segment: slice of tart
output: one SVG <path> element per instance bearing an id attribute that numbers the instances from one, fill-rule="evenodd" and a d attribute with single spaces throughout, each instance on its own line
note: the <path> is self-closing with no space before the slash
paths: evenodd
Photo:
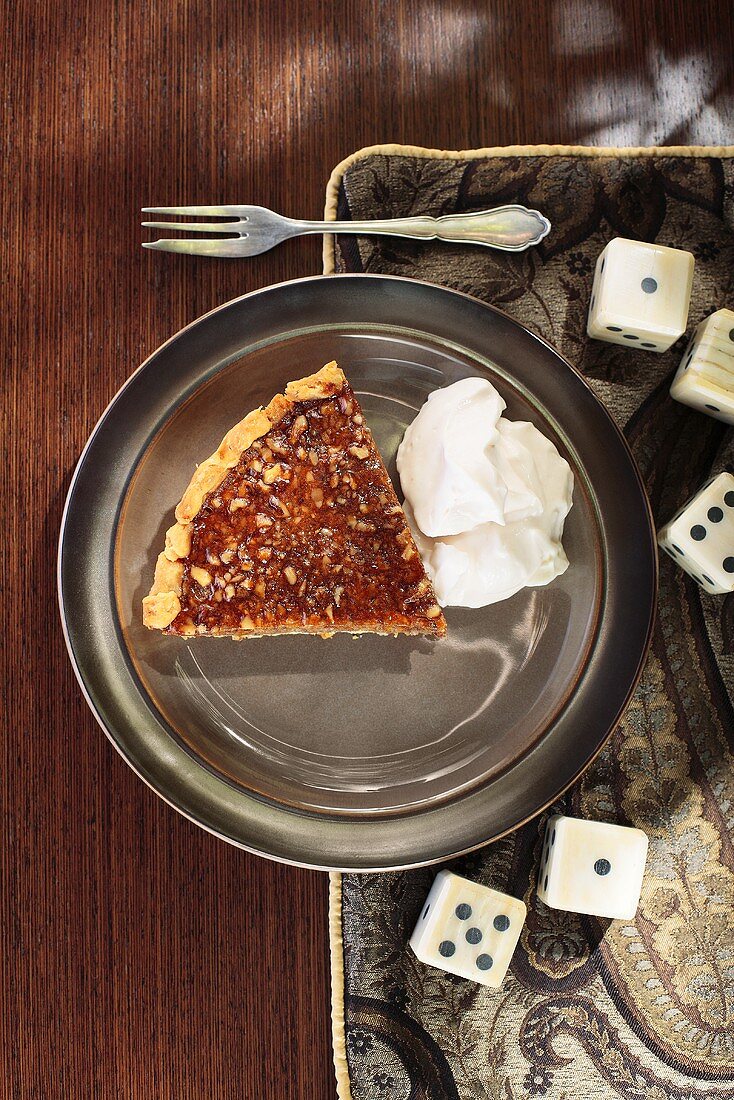
<path id="1" fill-rule="evenodd" d="M 176 522 L 167 532 L 165 548 L 158 558 L 153 586 L 143 602 L 143 624 L 168 634 L 244 637 L 298 633 L 329 635 L 335 632 L 445 635 L 446 624 L 402 510 L 354 393 L 337 363 L 330 363 L 313 375 L 291 383 L 265 407 L 252 412 L 230 430 L 215 453 L 197 469 L 175 512 Z"/>

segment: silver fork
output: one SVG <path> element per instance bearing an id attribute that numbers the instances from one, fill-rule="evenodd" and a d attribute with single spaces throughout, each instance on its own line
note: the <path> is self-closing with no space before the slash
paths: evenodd
<path id="1" fill-rule="evenodd" d="M 309 221 L 290 219 L 260 206 L 194 206 L 143 208 L 144 213 L 184 216 L 229 217 L 235 220 L 215 222 L 144 221 L 144 227 L 199 233 L 228 234 L 206 239 L 162 239 L 143 243 L 144 248 L 197 255 L 232 258 L 257 255 L 292 237 L 303 234 L 343 233 L 369 235 L 393 235 L 417 239 L 434 239 L 481 245 L 512 252 L 521 251 L 539 243 L 551 230 L 550 222 L 539 212 L 519 205 L 506 205 L 490 210 L 473 213 L 447 215 L 437 218 L 422 216 L 385 220 L 343 221 Z"/>

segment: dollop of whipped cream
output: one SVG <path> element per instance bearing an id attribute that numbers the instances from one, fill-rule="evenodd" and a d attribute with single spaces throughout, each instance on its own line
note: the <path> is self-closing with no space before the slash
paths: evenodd
<path id="1" fill-rule="evenodd" d="M 506 404 L 494 387 L 485 379 L 468 378 L 433 392 L 407 430 L 397 453 L 397 465 L 406 502 L 405 511 L 440 604 L 476 608 L 504 600 L 526 586 L 543 586 L 565 571 L 569 564 L 561 543 L 564 522 L 572 504 L 573 474 L 555 447 L 532 423 L 510 421 L 502 417 Z"/>

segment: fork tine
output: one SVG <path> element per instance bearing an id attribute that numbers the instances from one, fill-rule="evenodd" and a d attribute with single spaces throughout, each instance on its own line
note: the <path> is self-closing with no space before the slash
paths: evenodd
<path id="1" fill-rule="evenodd" d="M 201 222 L 181 223 L 161 221 L 145 221 L 140 224 L 147 228 L 153 228 L 169 230 L 197 232 L 230 233 L 238 233 L 246 223 L 241 221 L 212 223 Z"/>
<path id="2" fill-rule="evenodd" d="M 147 249 L 194 255 L 203 255 L 223 257 L 235 257 L 252 254 L 252 250 L 247 248 L 247 241 L 242 238 L 222 238 L 215 240 L 177 239 L 161 239 L 149 242 L 142 242 L 142 247 Z"/>
<path id="3" fill-rule="evenodd" d="M 232 216 L 237 217 L 246 216 L 247 207 L 229 205 L 231 206 L 193 206 L 141 208 L 141 212 L 145 213 L 175 215 L 179 216 L 186 215 L 215 217 L 220 216 Z"/>

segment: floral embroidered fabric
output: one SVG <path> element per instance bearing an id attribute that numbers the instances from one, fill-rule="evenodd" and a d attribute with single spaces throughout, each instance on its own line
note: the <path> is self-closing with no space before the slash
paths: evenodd
<path id="1" fill-rule="evenodd" d="M 341 1100 L 482 1098 L 572 1100 L 596 1096 L 643 1100 L 685 1100 L 734 1096 L 734 596 L 708 596 L 666 556 L 661 563 L 659 616 L 649 660 L 633 701 L 608 746 L 578 784 L 551 810 L 638 826 L 651 837 L 647 869 L 636 920 L 611 922 L 551 910 L 538 901 L 534 884 L 546 813 L 506 839 L 449 865 L 454 871 L 525 899 L 530 912 L 504 988 L 494 992 L 419 964 L 406 944 L 436 870 L 331 878 L 335 1053 Z M 734 150 L 716 150 L 707 155 L 577 152 L 441 156 L 393 148 L 356 157 L 332 186 L 338 218 L 363 218 L 465 212 L 516 200 L 548 215 L 554 231 L 540 247 L 517 256 L 439 243 L 376 238 L 339 238 L 334 255 L 335 269 L 413 276 L 471 293 L 504 309 L 551 342 L 579 368 L 622 426 L 645 479 L 658 525 L 670 517 L 710 474 L 734 467 L 734 431 L 672 400 L 667 392 L 686 339 L 664 354 L 647 354 L 587 339 L 585 328 L 594 261 L 608 240 L 621 235 L 688 249 L 697 257 L 688 331 L 713 310 L 734 304 Z"/>

